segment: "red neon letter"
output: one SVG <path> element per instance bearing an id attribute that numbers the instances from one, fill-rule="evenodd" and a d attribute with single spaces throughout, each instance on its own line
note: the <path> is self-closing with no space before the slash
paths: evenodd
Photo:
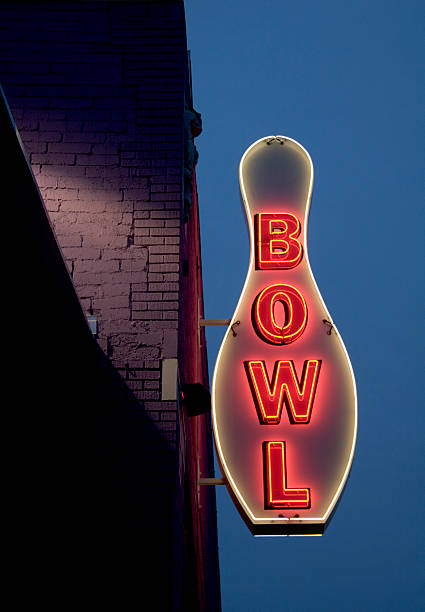
<path id="1" fill-rule="evenodd" d="M 300 384 L 296 373 L 293 361 L 276 361 L 274 369 L 272 383 L 271 385 L 264 361 L 248 361 L 244 363 L 248 379 L 259 418 L 261 424 L 276 424 L 280 423 L 283 404 L 286 406 L 290 422 L 294 424 L 309 423 L 311 415 L 321 364 L 321 360 L 311 360 L 305 361 Z"/>
<path id="2" fill-rule="evenodd" d="M 310 488 L 305 488 L 295 489 L 291 488 L 287 488 L 285 442 L 268 441 L 263 443 L 264 464 L 265 504 L 265 508 L 310 508 Z"/>
<path id="3" fill-rule="evenodd" d="M 300 242 L 296 239 L 299 235 L 301 230 L 301 225 L 298 219 L 293 215 L 289 213 L 260 213 L 255 216 L 256 267 L 258 269 L 289 269 L 295 267 L 301 261 L 303 254 L 303 248 Z"/>
<path id="4" fill-rule="evenodd" d="M 307 306 L 302 295 L 295 287 L 285 284 L 276 284 L 265 288 L 255 299 L 252 310 L 252 318 L 257 334 L 268 343 L 281 345 L 293 342 L 301 336 L 307 324 Z M 285 323 L 281 328 L 277 325 L 274 314 L 274 307 L 277 302 L 281 302 L 285 310 Z"/>

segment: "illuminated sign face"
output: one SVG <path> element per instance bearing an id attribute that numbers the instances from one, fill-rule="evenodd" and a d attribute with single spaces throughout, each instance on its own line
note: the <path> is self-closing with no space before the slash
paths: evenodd
<path id="1" fill-rule="evenodd" d="M 241 515 L 255 535 L 319 535 L 324 532 L 348 477 L 354 451 L 357 426 L 357 403 L 354 376 L 346 350 L 321 297 L 310 267 L 307 249 L 307 222 L 313 182 L 313 166 L 307 151 L 291 138 L 269 137 L 257 141 L 245 152 L 240 165 L 240 184 L 250 232 L 251 254 L 249 269 L 240 299 L 219 352 L 214 372 L 212 393 L 214 434 L 219 462 L 230 493 Z M 231 326 L 237 321 L 241 322 L 232 334 Z"/>

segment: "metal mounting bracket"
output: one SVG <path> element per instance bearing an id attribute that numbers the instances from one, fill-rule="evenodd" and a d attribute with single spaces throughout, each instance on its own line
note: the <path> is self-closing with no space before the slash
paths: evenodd
<path id="1" fill-rule="evenodd" d="M 231 321 L 231 319 L 200 319 L 199 323 L 200 327 L 211 326 L 230 325 Z M 240 321 L 235 321 L 231 327 L 231 330 L 234 337 L 237 335 L 236 330 L 235 332 L 234 327 L 240 325 Z"/>
<path id="2" fill-rule="evenodd" d="M 223 478 L 199 478 L 199 484 L 202 485 L 208 485 L 212 486 L 219 485 L 225 485 L 227 481 Z"/>
<path id="3" fill-rule="evenodd" d="M 199 323 L 201 327 L 210 326 L 229 325 L 231 320 L 232 319 L 200 319 L 200 323 Z"/>

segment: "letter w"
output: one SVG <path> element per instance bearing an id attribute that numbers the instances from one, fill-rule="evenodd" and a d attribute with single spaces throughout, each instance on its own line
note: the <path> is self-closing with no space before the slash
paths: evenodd
<path id="1" fill-rule="evenodd" d="M 280 423 L 283 404 L 286 406 L 290 422 L 295 424 L 304 423 L 309 423 L 318 381 L 321 364 L 321 360 L 306 360 L 304 364 L 301 381 L 298 379 L 293 361 L 276 361 L 271 384 L 269 378 L 264 361 L 248 361 L 244 362 L 246 372 L 259 418 L 261 424 L 276 424 Z"/>

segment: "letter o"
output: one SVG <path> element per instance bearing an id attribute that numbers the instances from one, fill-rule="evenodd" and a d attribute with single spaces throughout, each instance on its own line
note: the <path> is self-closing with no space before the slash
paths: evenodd
<path id="1" fill-rule="evenodd" d="M 252 318 L 255 331 L 263 340 L 269 343 L 279 345 L 290 344 L 299 338 L 303 333 L 307 323 L 307 305 L 302 295 L 295 287 L 285 284 L 276 284 L 267 287 L 258 294 L 253 304 L 252 311 Z M 283 327 L 277 325 L 274 314 L 274 307 L 277 302 L 282 302 L 285 312 L 285 323 Z"/>

